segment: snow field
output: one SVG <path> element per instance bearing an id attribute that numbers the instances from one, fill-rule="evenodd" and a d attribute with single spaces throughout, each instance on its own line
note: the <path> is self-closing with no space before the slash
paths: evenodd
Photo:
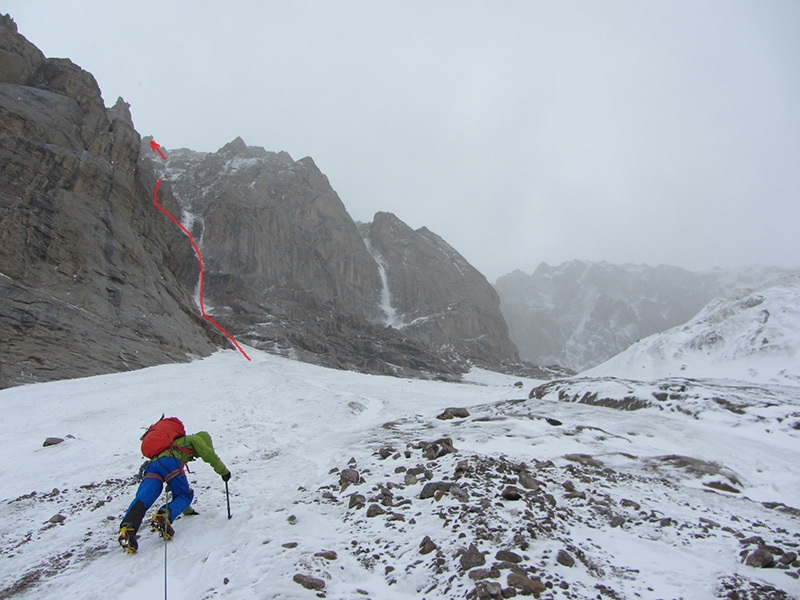
<path id="1" fill-rule="evenodd" d="M 544 598 L 594 598 L 602 584 L 627 598 L 713 598 L 719 578 L 736 574 L 800 596 L 800 584 L 779 569 L 754 569 L 741 564 L 739 539 L 729 531 L 800 544 L 798 516 L 761 506 L 770 501 L 797 507 L 800 496 L 800 433 L 790 427 L 800 401 L 796 388 L 699 381 L 677 411 L 655 407 L 631 411 L 526 396 L 539 383 L 476 370 L 461 384 L 390 378 L 320 368 L 251 350 L 251 364 L 230 350 L 190 364 L 164 366 L 128 373 L 23 387 L 0 391 L 5 433 L 0 442 L 3 507 L 0 524 L 0 598 L 159 598 L 164 596 L 164 543 L 143 526 L 138 555 L 126 556 L 115 542 L 120 519 L 135 493 L 141 432 L 164 413 L 181 417 L 189 431 L 209 430 L 219 455 L 234 474 L 230 483 L 232 519 L 227 520 L 224 483 L 205 463 L 193 462 L 190 475 L 199 516 L 178 519 L 175 539 L 167 545 L 168 595 L 171 599 L 315 598 L 315 593 L 292 581 L 297 572 L 323 579 L 328 599 L 462 598 L 476 583 L 460 572 L 458 551 L 475 542 L 491 566 L 497 549 L 510 548 L 526 556 L 526 563 L 557 585 Z M 462 460 L 475 472 L 488 465 L 486 476 L 470 472 L 457 482 L 470 496 L 466 504 L 447 492 L 439 500 L 418 498 L 425 481 L 403 486 L 403 468 L 425 463 L 434 481 L 449 480 Z M 492 471 L 500 465 L 525 462 L 542 486 L 542 494 L 528 493 L 526 501 L 504 502 L 498 494 L 515 473 Z M 355 492 L 370 497 L 392 481 L 395 503 L 384 515 L 368 519 L 364 509 L 348 509 L 348 495 Z M 457 452 L 430 462 L 422 457 L 416 443 L 450 437 Z M 657 456 L 682 455 L 721 467 L 718 473 L 699 475 Z M 364 482 L 341 491 L 338 476 L 353 458 Z M 512 534 L 528 523 L 539 530 L 524 551 L 513 546 Z M 470 418 L 441 421 L 435 416 L 448 406 L 469 407 Z M 713 490 L 703 484 L 739 480 L 739 494 Z M 555 556 L 566 547 L 577 559 L 573 568 L 558 564 Z M 439 546 L 436 552 L 422 556 L 418 546 L 426 534 Z M 40 447 L 44 437 L 74 435 L 58 446 Z M 740 412 L 733 412 L 710 400 L 720 393 Z M 475 533 L 482 518 L 494 532 L 484 539 Z M 554 497 L 549 516 L 540 506 L 543 493 Z M 586 382 L 600 393 L 616 389 L 613 384 Z M 398 457 L 381 458 L 377 452 L 390 445 Z M 602 468 L 581 463 L 581 455 L 602 462 Z M 47 523 L 55 513 L 67 517 L 62 524 Z M 622 526 L 609 526 L 610 516 L 624 517 Z M 567 494 L 568 481 L 585 496 Z M 334 560 L 316 554 L 334 550 Z M 481 497 L 487 508 L 473 511 Z M 645 396 L 656 384 L 642 384 Z M 700 516 L 718 525 L 702 525 Z M 403 512 L 404 520 L 388 519 Z"/>

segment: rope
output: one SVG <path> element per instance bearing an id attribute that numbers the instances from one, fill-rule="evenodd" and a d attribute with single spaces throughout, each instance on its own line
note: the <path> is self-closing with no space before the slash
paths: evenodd
<path id="1" fill-rule="evenodd" d="M 168 596 L 168 572 L 167 549 L 167 536 L 165 531 L 163 536 L 164 540 L 164 600 L 167 600 Z M 164 485 L 165 509 L 165 516 L 167 512 L 166 507 L 168 503 L 169 498 L 168 493 L 168 486 Z M 165 525 L 166 527 L 166 520 Z"/>
<path id="2" fill-rule="evenodd" d="M 167 540 L 165 535 L 164 538 L 164 596 L 165 600 L 167 600 L 168 594 L 168 585 L 167 556 Z"/>

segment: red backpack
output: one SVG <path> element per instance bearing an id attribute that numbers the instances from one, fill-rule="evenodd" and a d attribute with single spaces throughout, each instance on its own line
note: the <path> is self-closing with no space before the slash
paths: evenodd
<path id="1" fill-rule="evenodd" d="M 163 417 L 154 424 L 149 427 L 142 437 L 141 451 L 143 455 L 148 458 L 153 458 L 171 447 L 175 439 L 186 435 L 183 423 L 177 417 L 171 417 L 165 418 Z"/>

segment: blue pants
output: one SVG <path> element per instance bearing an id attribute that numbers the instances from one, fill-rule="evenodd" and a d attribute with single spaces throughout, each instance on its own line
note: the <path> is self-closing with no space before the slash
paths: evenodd
<path id="1" fill-rule="evenodd" d="M 167 515 L 171 522 L 185 510 L 192 502 L 194 495 L 187 478 L 183 471 L 183 464 L 179 459 L 170 457 L 163 457 L 153 461 L 145 468 L 142 481 L 137 490 L 135 498 L 129 507 L 123 521 L 138 530 L 145 513 L 159 497 L 163 489 L 163 484 L 166 482 L 172 495 L 172 501 L 165 506 Z"/>

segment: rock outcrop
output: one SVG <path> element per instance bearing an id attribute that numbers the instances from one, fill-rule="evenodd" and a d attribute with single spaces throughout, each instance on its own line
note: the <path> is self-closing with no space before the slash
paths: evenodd
<path id="1" fill-rule="evenodd" d="M 164 224 L 148 202 L 147 178 L 137 167 L 140 139 L 123 100 L 107 111 L 93 76 L 66 59 L 48 59 L 19 33 L 10 17 L 1 17 L 0 22 L 0 217 L 0 376 L 0 387 L 35 381 L 90 375 L 188 359 L 188 355 L 207 355 L 214 349 L 206 329 L 199 324 L 190 292 L 172 275 Z"/>

